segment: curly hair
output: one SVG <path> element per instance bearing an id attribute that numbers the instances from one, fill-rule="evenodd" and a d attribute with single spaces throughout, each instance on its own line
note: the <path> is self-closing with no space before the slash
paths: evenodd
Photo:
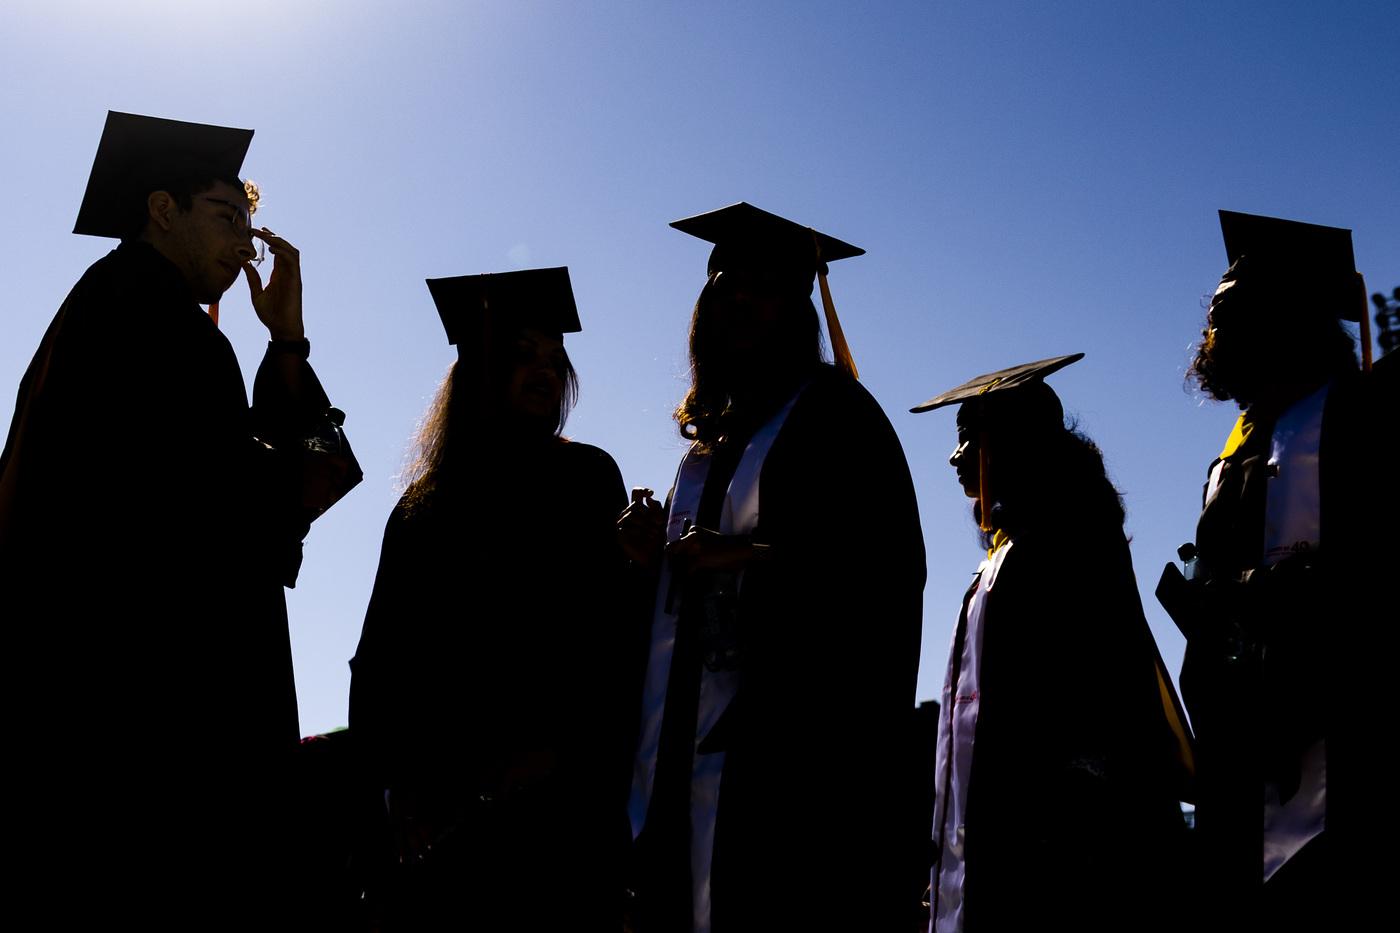
<path id="1" fill-rule="evenodd" d="M 1322 381 L 1357 367 L 1355 342 L 1338 315 L 1333 312 L 1350 298 L 1364 302 L 1364 289 L 1358 299 L 1345 293 L 1354 286 L 1344 281 L 1318 281 L 1248 261 L 1248 257 L 1240 257 L 1220 280 L 1239 283 L 1225 292 L 1216 291 L 1186 376 L 1207 396 L 1218 401 L 1237 400 L 1243 407 L 1253 402 L 1258 383 L 1265 372 L 1292 376 L 1301 382 Z M 1219 337 L 1220 316 L 1226 318 L 1232 338 L 1223 342 Z"/>

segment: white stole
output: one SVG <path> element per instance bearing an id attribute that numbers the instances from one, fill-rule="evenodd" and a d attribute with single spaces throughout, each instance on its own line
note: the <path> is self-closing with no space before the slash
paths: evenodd
<path id="1" fill-rule="evenodd" d="M 938 933 L 956 933 L 963 928 L 963 892 L 965 880 L 965 822 L 977 722 L 980 708 L 980 672 L 987 600 L 1012 543 L 1008 540 L 981 564 L 966 606 L 961 647 L 955 630 L 942 694 L 935 766 L 935 793 L 936 817 L 932 835 L 938 854 L 932 870 L 932 929 Z"/>
<path id="2" fill-rule="evenodd" d="M 642 830 L 652 795 L 677 623 L 677 606 L 666 607 L 673 582 L 669 561 L 664 561 L 658 583 L 643 695 L 642 719 L 629 802 L 629 815 L 634 839 Z M 725 752 L 694 754 L 691 788 L 691 866 L 694 933 L 708 933 L 710 926 L 710 883 L 715 825 Z M 729 535 L 751 534 L 758 525 L 762 465 L 805 385 L 750 439 L 730 481 L 721 510 L 719 533 Z M 679 539 L 687 520 L 694 526 L 710 465 L 710 456 L 692 447 L 681 461 L 672 493 L 666 528 L 667 544 Z M 712 671 L 702 667 L 695 744 L 696 748 L 712 730 L 736 694 L 741 676 L 740 670 Z M 743 571 L 737 582 L 742 592 Z"/>
<path id="3" fill-rule="evenodd" d="M 1323 415 L 1329 386 L 1325 386 L 1312 395 L 1294 404 L 1279 417 L 1271 439 L 1264 533 L 1264 565 L 1271 565 L 1293 554 L 1316 550 L 1321 544 L 1320 452 Z M 1325 828 L 1326 800 L 1326 741 L 1319 739 L 1303 755 L 1298 791 L 1286 802 L 1281 802 L 1279 788 L 1269 783 L 1265 786 L 1263 824 L 1264 857 L 1263 876 L 1266 881 Z"/>

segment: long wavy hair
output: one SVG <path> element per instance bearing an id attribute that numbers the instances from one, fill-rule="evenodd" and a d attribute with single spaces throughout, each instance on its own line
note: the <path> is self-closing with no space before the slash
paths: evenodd
<path id="1" fill-rule="evenodd" d="M 1084 529 L 1096 534 L 1123 527 L 1126 515 L 1121 494 L 1109 478 L 1101 449 L 1071 421 L 1066 421 L 1059 399 L 1045 383 L 1038 383 L 975 401 L 974 419 L 988 449 L 992 510 L 988 525 L 1013 536 L 1032 531 L 1063 529 Z M 981 524 L 980 503 L 973 505 L 974 518 Z M 982 532 L 983 546 L 989 546 L 992 532 Z"/>
<path id="2" fill-rule="evenodd" d="M 484 441 L 491 443 L 500 441 L 490 427 L 503 419 L 504 390 L 513 365 L 508 349 L 518 335 L 518 331 L 508 331 L 493 341 L 485 366 L 468 364 L 462 357 L 452 363 L 418 425 L 400 481 L 404 490 L 403 505 L 410 510 L 420 506 L 452 483 L 452 478 L 460 472 L 459 461 Z M 565 352 L 560 373 L 563 389 L 560 405 L 549 435 L 557 442 L 567 442 L 561 434 L 579 393 L 579 377 Z"/>
<path id="3" fill-rule="evenodd" d="M 733 412 L 731 408 L 736 379 L 733 361 L 728 360 L 723 346 L 724 335 L 717 320 L 721 303 L 733 300 L 715 274 L 711 274 L 694 305 L 689 334 L 690 387 L 672 415 L 683 438 L 700 444 L 702 448 L 711 446 L 724 436 Z M 810 296 L 794 288 L 781 304 L 781 319 L 764 364 L 767 372 L 802 371 L 823 362 L 824 350 L 819 318 Z"/>

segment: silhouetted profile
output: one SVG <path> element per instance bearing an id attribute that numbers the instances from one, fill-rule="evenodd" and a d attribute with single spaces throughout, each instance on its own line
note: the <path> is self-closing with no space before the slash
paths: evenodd
<path id="1" fill-rule="evenodd" d="M 237 175 L 253 132 L 110 113 L 74 232 L 122 239 L 118 247 L 88 269 L 60 307 L 23 379 L 0 468 L 0 582 L 11 663 L 3 680 L 11 830 L 26 842 L 11 874 L 12 908 L 32 897 L 55 928 L 84 928 L 83 918 L 123 916 L 144 929 L 240 926 L 273 901 L 286 879 L 288 763 L 300 737 L 283 588 L 294 584 L 308 523 L 359 478 L 329 402 L 306 360 L 298 251 L 284 239 L 250 225 L 251 196 Z M 251 409 L 232 347 L 200 305 L 216 303 L 242 272 L 247 275 L 255 310 L 272 338 L 254 383 Z M 266 285 L 252 265 L 255 238 L 266 243 L 276 260 Z"/>
<path id="2" fill-rule="evenodd" d="M 630 805 L 637 870 L 637 931 L 812 929 L 904 930 L 920 891 L 906 827 L 917 807 L 907 738 L 918 662 L 924 554 L 911 478 L 898 439 L 878 404 L 857 382 L 825 289 L 826 263 L 864 251 L 742 203 L 672 225 L 715 243 L 690 330 L 691 388 L 675 413 L 683 436 L 692 442 L 664 509 L 639 497 L 619 524 L 630 557 L 659 572 Z M 811 299 L 814 273 L 819 273 L 840 369 L 821 362 L 821 328 Z"/>
<path id="3" fill-rule="evenodd" d="M 389 518 L 373 592 L 353 665 L 349 724 L 379 787 L 386 788 L 398 862 L 379 893 L 387 929 L 619 929 L 622 921 L 621 856 L 625 853 L 626 725 L 636 678 L 631 660 L 636 627 L 620 601 L 624 563 L 613 523 L 627 498 L 618 468 L 607 452 L 559 436 L 578 389 L 562 336 L 581 330 L 566 268 L 428 280 L 457 358 L 424 420 L 407 490 Z"/>
<path id="4" fill-rule="evenodd" d="M 1388 840 L 1376 821 L 1393 794 L 1380 780 L 1394 705 L 1387 692 L 1394 649 L 1394 604 L 1376 584 L 1396 569 L 1394 476 L 1396 368 L 1387 361 L 1368 374 L 1358 370 L 1353 339 L 1341 323 L 1366 314 L 1364 287 L 1356 273 L 1349 230 L 1220 211 L 1229 267 L 1214 294 L 1192 372 L 1207 396 L 1236 401 L 1244 411 L 1221 453 L 1210 465 L 1195 544 L 1182 547 L 1194 577 L 1189 583 L 1169 564 L 1158 593 L 1188 639 L 1180 684 L 1199 739 L 1199 802 L 1195 818 L 1202 856 L 1200 887 L 1242 928 L 1347 928 L 1347 916 L 1380 888 L 1379 872 L 1367 864 Z"/>
<path id="5" fill-rule="evenodd" d="M 1169 929 L 1185 833 L 1179 802 L 1185 790 L 1191 752 L 1183 718 L 1141 607 L 1123 526 L 1124 508 L 1093 442 L 1066 426 L 1062 404 L 1043 378 L 1083 357 L 1075 353 L 980 376 L 913 409 L 916 413 L 958 403 L 957 445 L 949 460 L 973 506 L 988 552 L 962 602 L 944 683 L 937 753 L 934 840 L 938 850 L 931 893 L 933 929 L 940 933 L 1058 928 L 1105 931 Z"/>

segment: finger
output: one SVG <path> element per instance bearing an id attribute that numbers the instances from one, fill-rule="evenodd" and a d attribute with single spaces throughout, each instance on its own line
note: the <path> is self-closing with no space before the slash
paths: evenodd
<path id="1" fill-rule="evenodd" d="M 266 240 L 268 251 L 278 255 L 286 255 L 294 257 L 299 257 L 299 251 L 290 244 L 277 238 Z"/>
<path id="2" fill-rule="evenodd" d="M 633 487 L 631 491 L 631 501 L 634 503 L 640 503 L 646 500 L 654 497 L 654 491 L 646 487 Z"/>
<path id="3" fill-rule="evenodd" d="M 265 242 L 274 253 L 279 251 L 288 252 L 292 255 L 299 255 L 299 251 L 285 239 L 275 234 L 266 228 L 250 230 L 251 235 Z"/>
<path id="4" fill-rule="evenodd" d="M 252 299 L 256 302 L 263 292 L 263 284 L 259 275 L 255 267 L 249 262 L 243 262 L 243 270 L 248 283 Z"/>
<path id="5" fill-rule="evenodd" d="M 298 253 L 277 247 L 269 247 L 268 252 L 274 259 L 274 269 L 279 266 L 284 267 L 299 267 L 300 258 Z"/>

